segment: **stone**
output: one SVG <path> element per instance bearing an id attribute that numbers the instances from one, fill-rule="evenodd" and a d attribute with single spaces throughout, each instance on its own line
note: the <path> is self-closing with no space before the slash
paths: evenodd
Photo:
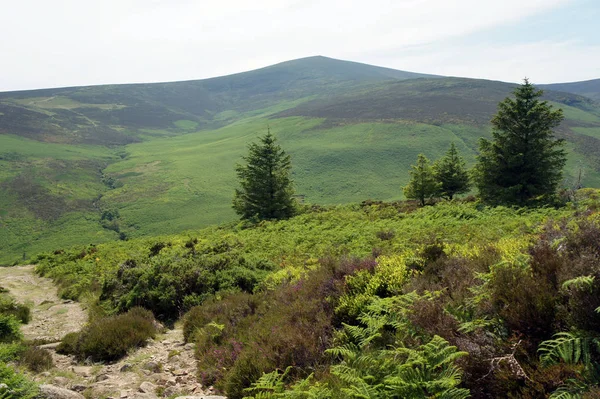
<path id="1" fill-rule="evenodd" d="M 78 392 L 81 392 L 87 389 L 87 386 L 82 384 L 75 384 L 71 386 L 71 390 Z"/>
<path id="2" fill-rule="evenodd" d="M 197 396 L 181 396 L 174 398 L 177 399 L 226 399 L 228 398 L 224 396 L 210 395 L 201 395 Z"/>
<path id="3" fill-rule="evenodd" d="M 39 345 L 38 348 L 42 349 L 55 350 L 59 346 L 61 342 L 60 341 L 58 342 L 50 343 L 42 345 Z"/>
<path id="4" fill-rule="evenodd" d="M 195 345 L 191 343 L 187 343 L 189 344 L 185 344 L 184 349 L 187 350 L 193 350 Z"/>
<path id="5" fill-rule="evenodd" d="M 105 380 L 109 379 L 109 376 L 106 374 L 100 374 L 95 378 L 95 382 L 105 381 Z"/>
<path id="6" fill-rule="evenodd" d="M 132 398 L 135 399 L 158 399 L 158 398 L 155 394 L 149 393 L 142 393 L 138 392 L 138 393 L 133 394 Z"/>
<path id="7" fill-rule="evenodd" d="M 183 376 L 188 374 L 188 372 L 182 369 L 175 369 L 177 370 L 173 370 L 171 373 L 176 376 Z"/>
<path id="8" fill-rule="evenodd" d="M 132 365 L 128 363 L 126 363 L 118 370 L 121 372 L 126 372 L 131 370 L 132 369 Z"/>
<path id="9" fill-rule="evenodd" d="M 171 397 L 176 394 L 178 393 L 178 391 L 177 387 L 172 386 L 168 386 L 170 387 L 165 388 L 163 392 L 163 396 L 166 397 Z"/>
<path id="10" fill-rule="evenodd" d="M 147 381 L 143 381 L 145 382 L 142 382 L 139 388 L 139 391 L 143 393 L 155 393 L 157 386 Z"/>
<path id="11" fill-rule="evenodd" d="M 160 364 L 154 361 L 149 361 L 144 365 L 144 369 L 146 369 L 156 373 L 161 371 L 162 368 Z"/>
<path id="12" fill-rule="evenodd" d="M 79 366 L 77 367 L 72 367 L 72 371 L 77 374 L 84 377 L 88 377 L 92 376 L 92 367 L 86 366 Z"/>
<path id="13" fill-rule="evenodd" d="M 62 388 L 49 384 L 39 385 L 39 398 L 46 399 L 85 399 L 83 395 L 68 389 Z"/>
<path id="14" fill-rule="evenodd" d="M 69 384 L 70 380 L 69 379 L 64 377 L 57 376 L 53 378 L 53 381 L 56 386 L 57 385 L 65 387 Z"/>

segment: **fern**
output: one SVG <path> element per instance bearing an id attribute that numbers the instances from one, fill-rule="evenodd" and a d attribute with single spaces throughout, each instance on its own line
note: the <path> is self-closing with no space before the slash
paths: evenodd
<path id="1" fill-rule="evenodd" d="M 597 371 L 600 365 L 592 361 L 592 348 L 600 349 L 600 339 L 593 337 L 580 337 L 568 332 L 562 332 L 555 335 L 553 339 L 542 342 L 538 348 L 541 363 L 546 366 L 562 362 L 568 364 L 582 364 L 587 376 L 586 381 L 569 380 L 550 395 L 549 399 L 578 399 L 582 397 L 581 394 L 587 391 L 592 387 L 586 382 L 589 381 L 598 382 Z"/>
<path id="2" fill-rule="evenodd" d="M 555 335 L 553 339 L 542 342 L 538 350 L 542 364 L 545 366 L 562 362 L 569 364 L 583 363 L 586 368 L 591 365 L 591 353 L 590 344 L 597 341 L 596 339 L 576 336 L 568 332 L 562 332 Z"/>
<path id="3" fill-rule="evenodd" d="M 566 384 L 560 387 L 552 393 L 549 397 L 549 399 L 582 399 L 582 394 L 586 392 L 589 388 L 586 384 L 577 380 L 569 379 Z"/>
<path id="4" fill-rule="evenodd" d="M 580 276 L 566 281 L 562 284 L 562 288 L 566 290 L 567 289 L 582 290 L 591 290 L 593 286 L 595 280 L 595 276 Z"/>

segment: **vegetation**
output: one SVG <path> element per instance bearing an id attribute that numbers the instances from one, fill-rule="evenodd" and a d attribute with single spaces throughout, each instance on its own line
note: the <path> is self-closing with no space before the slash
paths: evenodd
<path id="1" fill-rule="evenodd" d="M 476 182 L 482 199 L 491 203 L 512 204 L 522 206 L 537 202 L 547 202 L 556 192 L 562 177 L 562 171 L 566 161 L 566 153 L 564 149 L 564 139 L 554 139 L 552 129 L 557 127 L 564 118 L 561 110 L 552 110 L 552 106 L 545 101 L 539 101 L 543 91 L 536 90 L 532 84 L 526 79 L 523 85 L 515 90 L 515 99 L 507 98 L 498 105 L 499 110 L 492 120 L 494 128 L 492 142 L 482 138 L 480 145 L 480 153 L 476 170 Z"/>
<path id="2" fill-rule="evenodd" d="M 37 386 L 17 369 L 17 365 L 22 365 L 31 370 L 40 370 L 52 362 L 49 353 L 42 350 L 35 350 L 25 345 L 20 329 L 21 323 L 28 323 L 30 315 L 29 309 L 25 305 L 17 303 L 9 295 L 5 289 L 0 289 L 0 399 L 31 399 L 37 397 Z M 35 358 L 31 355 L 36 352 Z"/>
<path id="3" fill-rule="evenodd" d="M 291 177 L 291 158 L 276 143 L 276 138 L 269 132 L 259 139 L 259 144 L 253 142 L 249 147 L 249 154 L 244 158 L 246 165 L 237 165 L 236 170 L 241 188 L 234 191 L 233 208 L 243 219 L 255 219 L 259 220 L 272 219 L 285 219 L 293 216 L 296 210 Z"/>
<path id="4" fill-rule="evenodd" d="M 403 190 L 406 198 L 418 200 L 421 206 L 425 205 L 427 200 L 431 199 L 437 195 L 440 191 L 442 186 L 440 182 L 437 180 L 432 167 L 430 166 L 429 161 L 423 154 L 419 154 L 416 165 L 412 166 L 410 171 L 411 179 L 408 184 Z"/>
<path id="5" fill-rule="evenodd" d="M 440 195 L 444 198 L 451 200 L 458 194 L 464 194 L 470 190 L 470 178 L 463 159 L 459 154 L 453 141 L 444 157 L 435 162 L 433 167 L 435 179 L 440 183 Z"/>
<path id="6" fill-rule="evenodd" d="M 148 339 L 152 338 L 156 335 L 157 331 L 152 312 L 141 308 L 133 308 L 127 312 L 116 316 L 95 319 L 78 333 L 71 333 L 66 335 L 57 349 L 58 353 L 71 354 L 81 360 L 89 358 L 94 361 L 114 361 L 126 355 L 128 350 L 145 345 Z"/>
<path id="7" fill-rule="evenodd" d="M 578 192 L 578 203 L 561 208 L 490 208 L 469 200 L 446 202 L 418 209 L 411 203 L 364 202 L 360 205 L 327 208 L 306 206 L 302 213 L 288 220 L 214 227 L 181 235 L 131 240 L 45 254 L 39 258 L 38 271 L 54 278 L 69 296 L 91 291 L 107 311 L 124 311 L 137 302 L 156 310 L 156 302 L 144 300 L 149 287 L 158 286 L 178 314 L 188 311 L 184 319 L 185 340 L 196 343 L 200 382 L 216 387 L 232 398 L 310 397 L 329 398 L 370 397 L 543 397 L 567 391 L 595 392 L 598 381 L 592 372 L 584 372 L 586 361 L 597 362 L 595 349 L 587 337 L 598 337 L 599 326 L 597 243 L 600 232 L 598 193 L 589 189 Z M 589 344 L 574 361 L 559 360 L 566 352 L 552 342 L 567 332 Z M 187 290 L 186 281 L 208 282 L 208 291 L 199 285 Z M 76 346 L 76 336 L 65 338 L 63 346 Z M 145 281 L 137 289 L 133 281 Z"/>

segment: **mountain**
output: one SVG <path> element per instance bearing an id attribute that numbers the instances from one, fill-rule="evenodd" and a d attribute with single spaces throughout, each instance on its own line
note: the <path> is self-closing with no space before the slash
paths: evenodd
<path id="1" fill-rule="evenodd" d="M 204 80 L 167 83 L 94 86 L 0 93 L 0 133 L 14 134 L 42 141 L 112 145 L 120 145 L 141 141 L 139 135 L 140 129 L 164 129 L 174 132 L 185 131 L 188 126 L 194 129 L 222 127 L 242 115 L 278 104 L 294 101 L 311 96 L 320 96 L 339 93 L 371 83 L 434 76 L 407 72 L 318 56 L 285 62 L 253 71 Z"/>
<path id="2" fill-rule="evenodd" d="M 549 90 L 565 92 L 572 93 L 588 97 L 596 101 L 600 101 L 600 79 L 593 79 L 595 80 L 582 81 L 578 82 L 566 83 L 560 83 L 552 84 L 540 85 L 541 88 Z"/>
<path id="3" fill-rule="evenodd" d="M 479 138 L 491 135 L 489 122 L 499 101 L 509 95 L 515 86 L 504 82 L 424 75 L 321 57 L 311 57 L 234 75 L 195 81 L 148 84 L 93 86 L 0 93 L 0 264 L 28 258 L 39 251 L 79 244 L 178 232 L 235 219 L 230 203 L 236 183 L 234 167 L 245 153 L 248 144 L 270 128 L 292 158 L 293 172 L 299 198 L 307 203 L 328 204 L 359 202 L 366 199 L 399 200 L 410 166 L 421 152 L 432 159 L 442 156 L 452 141 L 470 164 L 474 162 Z M 546 99 L 564 110 L 566 118 L 557 133 L 568 140 L 569 161 L 565 170 L 565 186 L 575 185 L 581 172 L 583 185 L 600 187 L 600 105 L 587 97 L 571 93 L 546 90 Z"/>

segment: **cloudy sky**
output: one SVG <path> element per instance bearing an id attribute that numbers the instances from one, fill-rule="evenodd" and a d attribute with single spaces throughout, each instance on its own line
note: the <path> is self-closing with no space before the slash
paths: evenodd
<path id="1" fill-rule="evenodd" d="M 287 60 L 315 55 L 321 55 L 411 71 L 444 75 L 484 78 L 516 82 L 526 76 L 536 83 L 562 82 L 600 78 L 600 0 L 252 0 L 0 0 L 0 91 L 109 83 L 172 81 L 213 77 L 257 68 Z"/>

